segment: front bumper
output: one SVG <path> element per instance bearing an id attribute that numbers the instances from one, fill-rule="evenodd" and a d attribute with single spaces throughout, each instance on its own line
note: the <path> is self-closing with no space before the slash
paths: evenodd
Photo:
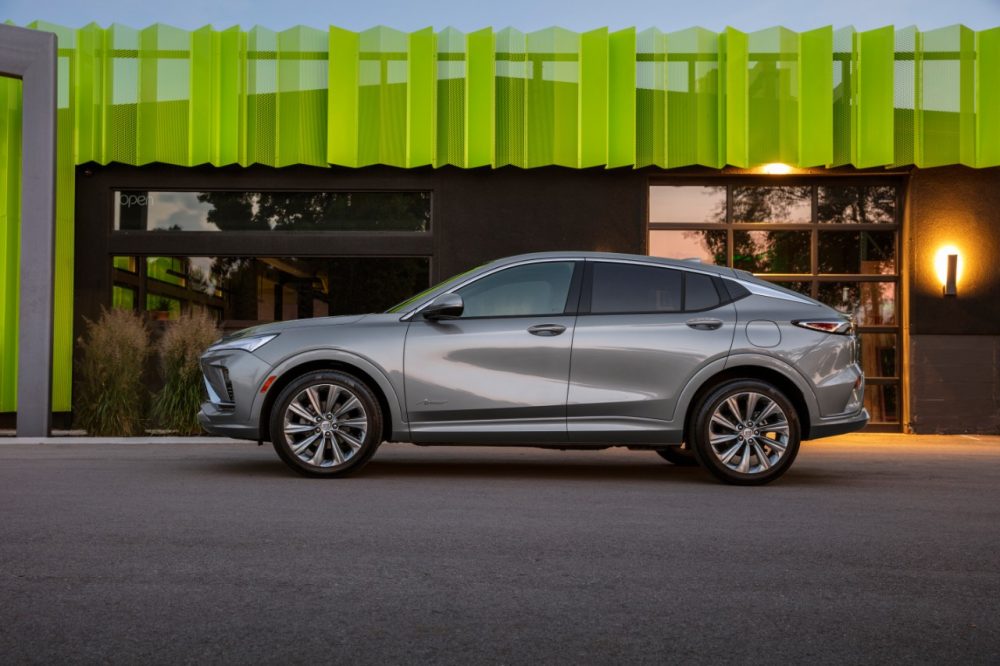
<path id="1" fill-rule="evenodd" d="M 221 408 L 216 404 L 209 401 L 202 404 L 198 417 L 200 423 L 206 432 L 213 435 L 240 439 L 259 440 L 259 426 L 255 423 L 238 422 L 234 420 L 233 410 Z"/>
<path id="2" fill-rule="evenodd" d="M 859 412 L 845 416 L 820 419 L 810 425 L 808 436 L 804 439 L 815 439 L 849 433 L 865 428 L 869 420 L 869 414 L 864 407 Z"/>
<path id="3" fill-rule="evenodd" d="M 254 410 L 259 408 L 257 394 L 270 370 L 271 366 L 252 353 L 241 350 L 224 350 L 214 352 L 210 350 L 201 357 L 201 364 L 210 400 L 202 404 L 198 417 L 205 430 L 215 435 L 255 440 L 260 438 L 258 413 Z"/>

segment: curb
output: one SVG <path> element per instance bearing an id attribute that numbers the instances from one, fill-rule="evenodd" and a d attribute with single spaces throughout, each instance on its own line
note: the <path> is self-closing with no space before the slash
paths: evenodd
<path id="1" fill-rule="evenodd" d="M 254 441 L 217 437 L 180 437 L 162 436 L 140 437 L 111 437 L 57 436 L 40 438 L 20 437 L 0 437 L 0 446 L 11 445 L 147 445 L 151 444 L 162 445 L 184 445 L 205 444 L 212 445 L 241 443 L 257 445 Z"/>

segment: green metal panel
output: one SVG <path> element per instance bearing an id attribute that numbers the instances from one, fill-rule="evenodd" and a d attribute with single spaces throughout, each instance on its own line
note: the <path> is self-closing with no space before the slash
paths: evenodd
<path id="1" fill-rule="evenodd" d="M 608 32 L 605 27 L 594 31 L 582 33 L 580 39 L 579 84 L 578 88 L 579 120 L 577 141 L 578 151 L 577 166 L 583 168 L 604 165 L 608 160 L 608 101 L 609 85 L 608 74 L 609 52 Z"/>
<path id="2" fill-rule="evenodd" d="M 447 165 L 464 166 L 465 160 L 466 84 L 467 66 L 466 40 L 464 34 L 452 28 L 448 28 L 439 33 L 437 41 L 438 57 L 437 90 L 437 114 L 436 125 L 437 145 L 434 163 L 436 167 Z"/>
<path id="3" fill-rule="evenodd" d="M 1000 28 L 975 32 L 959 25 L 926 32 L 888 27 L 860 33 L 827 27 L 798 34 L 779 27 L 748 34 L 729 27 L 721 34 L 698 28 L 673 32 L 598 29 L 580 34 L 554 27 L 526 35 L 514 29 L 404 33 L 381 27 L 358 33 L 331 26 L 327 32 L 298 26 L 278 33 L 265 28 L 187 31 L 164 25 L 66 28 L 39 22 L 31 27 L 57 33 L 60 51 L 55 362 L 54 403 L 59 410 L 69 409 L 72 350 L 73 195 L 76 165 L 88 162 L 206 164 L 454 166 L 678 167 L 687 165 L 752 167 L 776 160 L 795 166 L 1000 165 Z M 2 79 L 0 93 L 0 412 L 14 409 L 20 105 L 18 83 Z"/>
<path id="4" fill-rule="evenodd" d="M 354 167 L 358 167 L 358 81 L 359 59 L 359 37 L 357 33 L 331 27 L 329 33 L 328 74 L 327 159 L 330 163 Z"/>
<path id="5" fill-rule="evenodd" d="M 893 160 L 894 92 L 894 32 L 891 26 L 855 34 L 856 87 L 854 91 L 853 106 L 855 110 L 854 135 L 854 165 L 862 168 L 891 164 Z"/>
<path id="6" fill-rule="evenodd" d="M 494 119 L 495 72 L 494 59 L 494 31 L 488 28 L 467 35 L 467 70 L 465 92 L 465 158 L 463 166 L 468 168 L 493 165 L 495 124 Z"/>
<path id="7" fill-rule="evenodd" d="M 976 54 L 976 87 L 978 95 L 976 113 L 976 167 L 988 167 L 1000 165 L 1000 27 L 977 33 Z"/>
<path id="8" fill-rule="evenodd" d="M 749 166 L 748 89 L 748 76 L 749 44 L 747 34 L 728 27 L 725 33 L 725 92 L 725 109 L 726 163 L 743 168 Z"/>
<path id="9" fill-rule="evenodd" d="M 0 411 L 14 411 L 16 404 L 18 270 L 18 257 L 20 202 L 21 81 L 0 76 Z"/>
<path id="10" fill-rule="evenodd" d="M 433 164 L 435 142 L 436 76 L 436 37 L 431 27 L 409 34 L 407 69 L 408 73 L 407 104 L 407 146 L 406 167 L 414 167 Z"/>
<path id="11" fill-rule="evenodd" d="M 798 58 L 798 154 L 796 163 L 802 166 L 820 166 L 833 162 L 833 31 L 830 27 L 799 33 Z"/>
<path id="12" fill-rule="evenodd" d="M 524 166 L 526 141 L 525 124 L 525 100 L 528 65 L 526 53 L 526 39 L 524 34 L 512 28 L 506 28 L 496 33 L 495 90 L 495 149 L 494 166 Z"/>
<path id="13" fill-rule="evenodd" d="M 631 166 L 635 163 L 636 150 L 635 127 L 636 94 L 635 90 L 636 76 L 636 34 L 633 27 L 609 34 L 608 79 L 609 90 L 607 139 L 608 143 L 607 168 Z"/>

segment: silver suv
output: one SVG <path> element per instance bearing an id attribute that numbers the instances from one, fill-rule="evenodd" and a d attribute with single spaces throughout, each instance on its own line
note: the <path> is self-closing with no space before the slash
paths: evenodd
<path id="1" fill-rule="evenodd" d="M 383 440 L 431 444 L 525 445 L 562 449 L 594 449 L 616 446 L 653 450 L 673 464 L 701 465 L 721 480 L 736 484 L 762 484 L 780 477 L 795 460 L 800 441 L 858 430 L 869 420 L 863 405 L 864 377 L 857 361 L 858 345 L 851 320 L 825 305 L 737 270 L 688 262 L 618 254 L 553 252 L 504 258 L 450 279 L 384 312 L 275 323 L 247 329 L 217 342 L 201 358 L 209 397 L 199 416 L 209 433 L 273 443 L 278 455 L 294 470 L 310 476 L 339 476 L 361 469 Z"/>

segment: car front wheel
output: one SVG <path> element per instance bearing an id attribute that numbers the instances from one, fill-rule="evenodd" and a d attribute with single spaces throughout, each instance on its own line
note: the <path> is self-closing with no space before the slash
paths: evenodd
<path id="1" fill-rule="evenodd" d="M 696 406 L 688 438 L 700 463 L 715 476 L 725 482 L 738 485 L 759 485 L 773 481 L 785 473 L 796 457 L 800 441 L 800 426 L 794 407 L 783 393 L 771 384 L 757 380 L 736 380 L 722 384 L 707 394 Z"/>
<path id="2" fill-rule="evenodd" d="M 382 440 L 382 415 L 379 402 L 366 385 L 351 375 L 337 371 L 318 371 L 309 373 L 290 382 L 280 393 L 273 406 L 270 419 L 271 441 L 280 458 L 294 470 L 308 476 L 331 477 L 342 476 L 358 470 L 368 462 Z"/>

